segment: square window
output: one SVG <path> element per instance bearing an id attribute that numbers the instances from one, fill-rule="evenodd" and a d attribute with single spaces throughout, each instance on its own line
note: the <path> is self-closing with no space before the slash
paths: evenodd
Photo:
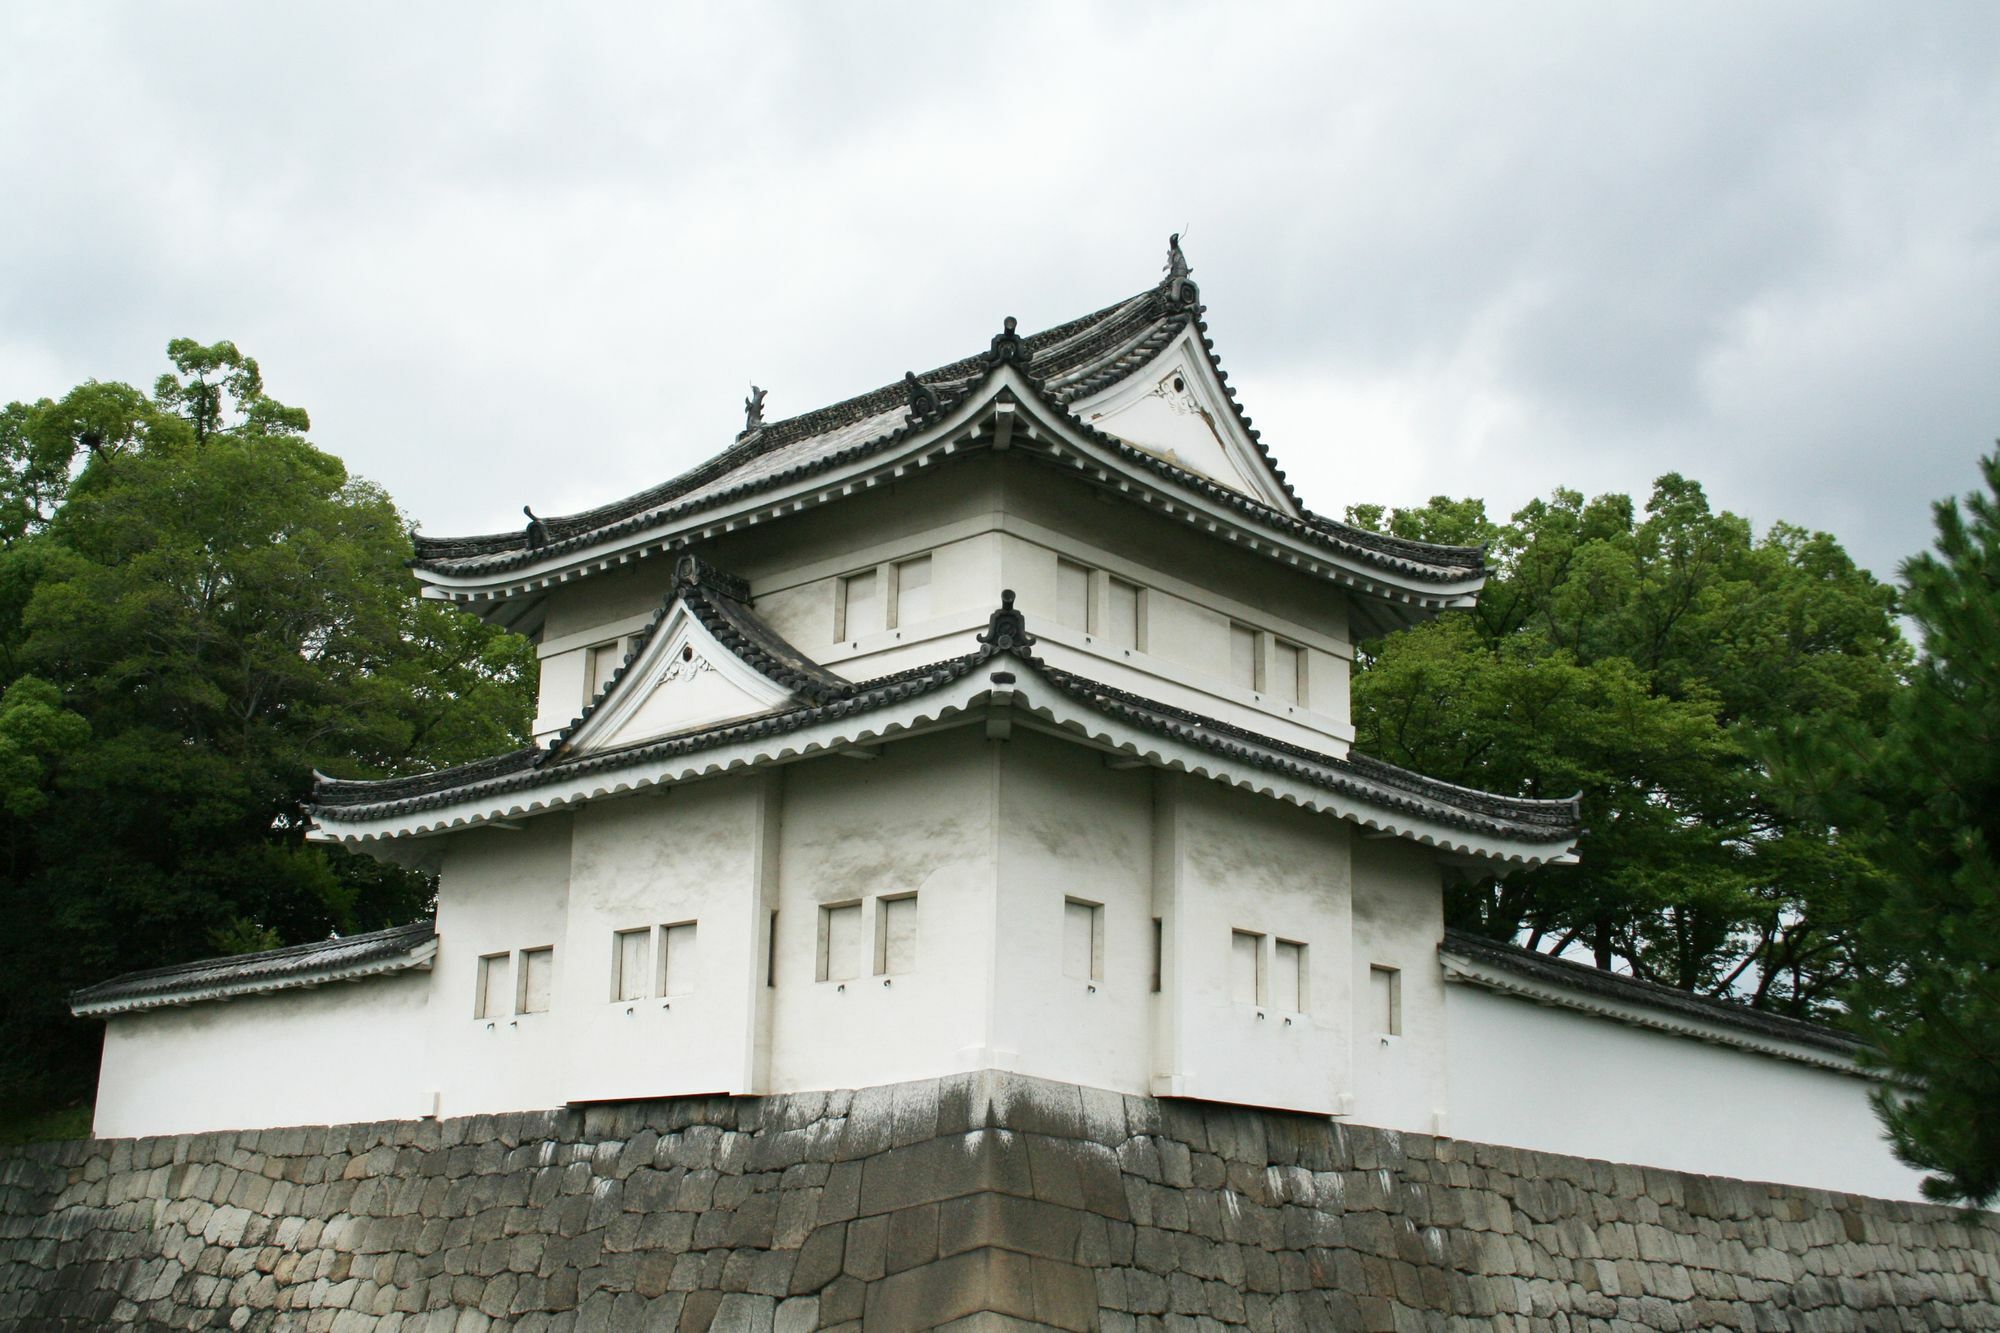
<path id="1" fill-rule="evenodd" d="M 1301 943 L 1279 939 L 1275 944 L 1274 959 L 1273 996 L 1272 1003 L 1283 1009 L 1299 1012 L 1307 1011 L 1308 990 L 1307 947 Z"/>
<path id="2" fill-rule="evenodd" d="M 915 971 L 917 960 L 918 928 L 918 900 L 915 894 L 878 898 L 876 924 L 876 974 L 881 975 L 906 974 Z"/>
<path id="3" fill-rule="evenodd" d="M 1272 644 L 1267 683 L 1268 692 L 1279 701 L 1295 704 L 1304 702 L 1304 650 L 1297 645 L 1274 639 Z"/>
<path id="4" fill-rule="evenodd" d="M 1057 562 L 1057 623 L 1087 632 L 1093 629 L 1089 612 L 1091 569 L 1081 564 L 1059 558 Z"/>
<path id="5" fill-rule="evenodd" d="M 609 683 L 623 663 L 623 644 L 618 641 L 592 646 L 586 650 L 586 670 L 585 693 L 586 701 L 594 700 Z"/>
<path id="6" fill-rule="evenodd" d="M 839 583 L 836 638 L 840 640 L 854 640 L 886 629 L 885 604 L 881 586 L 881 577 L 874 568 L 843 577 Z"/>
<path id="7" fill-rule="evenodd" d="M 1241 688 L 1253 691 L 1258 689 L 1257 668 L 1258 631 L 1232 621 L 1230 628 L 1230 681 Z"/>
<path id="8" fill-rule="evenodd" d="M 1254 1005 L 1263 1003 L 1264 985 L 1263 934 L 1234 930 L 1231 936 L 1230 979 L 1232 1001 Z"/>
<path id="9" fill-rule="evenodd" d="M 861 940 L 861 903 L 853 902 L 821 906 L 819 914 L 817 977 L 819 981 L 842 981 L 858 975 Z"/>
<path id="10" fill-rule="evenodd" d="M 932 560 L 929 554 L 900 562 L 894 566 L 896 589 L 895 616 L 892 628 L 920 623 L 931 615 Z"/>
<path id="11" fill-rule="evenodd" d="M 696 978 L 696 922 L 685 922 L 661 926 L 660 933 L 660 995 L 665 996 L 684 995 L 694 991 Z"/>
<path id="12" fill-rule="evenodd" d="M 520 971 L 517 1012 L 523 1014 L 546 1012 L 549 1008 L 553 985 L 553 946 L 524 950 L 520 954 Z"/>
<path id="13" fill-rule="evenodd" d="M 1141 590 L 1138 586 L 1111 576 L 1106 582 L 1107 587 L 1103 635 L 1110 645 L 1118 648 L 1136 650 L 1140 648 L 1140 620 Z"/>
<path id="14" fill-rule="evenodd" d="M 617 931 L 614 936 L 612 988 L 611 1000 L 627 1001 L 645 998 L 650 994 L 650 960 L 651 930 L 646 928 Z"/>
<path id="15" fill-rule="evenodd" d="M 483 1019 L 501 1017 L 509 1012 L 512 995 L 509 983 L 511 955 L 505 952 L 483 956 L 479 959 L 478 988 L 475 1004 L 475 1017 Z"/>
<path id="16" fill-rule="evenodd" d="M 1370 965 L 1370 991 L 1373 1025 L 1380 1035 L 1397 1036 L 1401 1034 L 1402 1023 L 1399 969 L 1377 965 Z"/>
<path id="17" fill-rule="evenodd" d="M 1064 904 L 1064 927 L 1063 970 L 1066 977 L 1093 981 L 1103 979 L 1103 905 L 1067 897 Z"/>

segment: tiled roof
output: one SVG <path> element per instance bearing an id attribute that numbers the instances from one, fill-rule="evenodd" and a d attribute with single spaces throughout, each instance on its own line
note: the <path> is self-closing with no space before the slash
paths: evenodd
<path id="1" fill-rule="evenodd" d="M 1663 1012 L 1688 1020 L 1731 1028 L 1761 1038 L 1805 1045 L 1841 1055 L 1852 1055 L 1862 1045 L 1856 1038 L 1835 1028 L 1758 1009 L 1727 1000 L 1708 997 L 1454 929 L 1447 929 L 1439 953 L 1479 963 L 1542 985 L 1585 992 L 1590 995 Z"/>
<path id="2" fill-rule="evenodd" d="M 800 729 L 825 719 L 864 713 L 943 688 L 1000 654 L 1012 655 L 1067 696 L 1097 712 L 1239 762 L 1273 770 L 1383 810 L 1506 839 L 1543 844 L 1575 838 L 1580 826 L 1577 801 L 1510 798 L 1450 785 L 1360 755 L 1338 756 L 1320 753 L 1118 689 L 1045 663 L 1017 639 L 983 645 L 977 652 L 861 683 L 843 683 L 838 691 L 757 717 L 612 750 L 569 758 L 559 748 L 523 750 L 502 758 L 416 777 L 369 781 L 320 780 L 315 796 L 314 816 L 332 824 L 393 816 L 441 807 L 465 799 L 513 793 L 602 769 L 624 767 Z"/>
<path id="3" fill-rule="evenodd" d="M 1065 670 L 1037 664 L 1055 686 L 1099 711 L 1123 718 L 1154 731 L 1262 767 L 1279 769 L 1385 809 L 1393 809 L 1505 837 L 1539 842 L 1575 837 L 1581 828 L 1578 798 L 1548 800 L 1506 797 L 1445 783 L 1358 753 L 1338 758 L 1115 688 Z"/>
<path id="4" fill-rule="evenodd" d="M 523 530 L 468 537 L 416 537 L 416 568 L 446 576 L 498 574 L 556 555 L 576 552 L 647 526 L 803 478 L 881 451 L 929 421 L 912 410 L 908 382 L 899 382 L 809 413 L 763 426 L 708 461 L 665 483 L 619 501 L 580 513 L 535 521 L 536 542 Z M 1191 325 L 1225 390 L 1232 411 L 1291 503 L 1299 499 L 1247 416 L 1217 359 L 1196 290 L 1181 267 L 1160 285 L 1090 314 L 1021 339 L 1023 366 L 1049 405 L 1064 410 L 1139 371 Z M 1259 521 L 1323 546 L 1430 581 L 1464 580 L 1485 571 L 1481 550 L 1435 545 L 1374 533 L 1302 509 L 1296 518 L 1077 421 L 1093 437 L 1112 446 L 1123 460 L 1170 478 Z M 949 404 L 974 387 L 997 365 L 992 351 L 966 357 L 913 378 Z"/>
<path id="5" fill-rule="evenodd" d="M 767 425 L 695 468 L 636 495 L 580 513 L 543 520 L 549 546 L 531 550 L 525 530 L 468 537 L 416 537 L 416 564 L 421 568 L 505 568 L 602 534 L 629 520 L 675 504 L 716 498 L 890 434 L 909 420 L 908 391 L 900 381 L 832 405 Z M 1152 289 L 1026 338 L 1032 371 L 1066 401 L 1115 382 L 1147 362 L 1194 317 L 1190 310 L 1171 308 L 1160 289 Z M 983 377 L 988 364 L 984 354 L 963 358 L 919 375 L 919 381 L 945 394 Z"/>
<path id="6" fill-rule="evenodd" d="M 99 1014 L 302 987 L 422 965 L 435 937 L 434 923 L 428 920 L 374 932 L 335 938 L 256 953 L 203 960 L 126 974 L 74 992 L 70 998 L 73 1013 Z"/>

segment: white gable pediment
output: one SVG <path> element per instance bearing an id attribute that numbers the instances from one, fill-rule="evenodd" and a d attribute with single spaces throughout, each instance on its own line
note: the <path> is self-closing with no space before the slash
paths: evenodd
<path id="1" fill-rule="evenodd" d="M 1199 334 L 1190 326 L 1147 365 L 1100 394 L 1070 406 L 1077 419 L 1178 466 L 1289 514 L 1297 510 L 1254 442 L 1245 431 L 1198 340 Z"/>
<path id="2" fill-rule="evenodd" d="M 719 642 L 682 602 L 676 602 L 635 660 L 628 666 L 565 746 L 574 755 L 619 748 L 666 736 L 758 715 L 794 702 L 793 693 L 749 665 Z"/>

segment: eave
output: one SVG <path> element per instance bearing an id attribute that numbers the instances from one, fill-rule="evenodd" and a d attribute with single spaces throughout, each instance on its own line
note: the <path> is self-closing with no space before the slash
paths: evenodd
<path id="1" fill-rule="evenodd" d="M 1482 562 L 1467 562 L 1465 552 L 1360 533 L 1292 516 L 1195 475 L 1076 420 L 1036 382 L 1010 364 L 1000 364 L 937 417 L 913 422 L 849 449 L 833 463 L 817 463 L 797 477 L 784 474 L 607 529 L 603 536 L 516 567 L 482 572 L 418 568 L 424 596 L 450 601 L 489 619 L 525 619 L 527 604 L 565 583 L 686 548 L 730 532 L 766 524 L 912 476 L 974 450 L 1018 450 L 1189 527 L 1357 594 L 1364 632 L 1393 628 L 1474 603 L 1487 575 Z M 1448 555 L 1457 565 L 1428 563 L 1425 554 Z"/>
<path id="2" fill-rule="evenodd" d="M 1459 812 L 1395 790 L 1350 761 L 1321 756 L 1131 696 L 1044 665 L 1032 655 L 981 653 L 856 687 L 861 696 L 540 767 L 528 764 L 452 787 L 401 798 L 396 784 L 343 784 L 342 803 L 315 805 L 313 838 L 380 855 L 406 855 L 405 840 L 516 821 L 597 800 L 666 789 L 682 783 L 879 745 L 950 727 L 980 725 L 1001 736 L 1014 724 L 1036 727 L 1130 762 L 1201 777 L 1348 821 L 1368 831 L 1414 842 L 1448 855 L 1516 866 L 1573 861 L 1576 834 L 1573 803 L 1492 800 L 1558 823 L 1556 827 L 1513 829 L 1482 814 Z M 377 785 L 391 799 L 366 801 Z M 1428 789 L 1447 794 L 1457 790 L 1430 783 Z"/>

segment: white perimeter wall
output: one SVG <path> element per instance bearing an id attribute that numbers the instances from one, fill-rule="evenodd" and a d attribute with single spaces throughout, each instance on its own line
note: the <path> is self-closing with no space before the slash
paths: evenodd
<path id="1" fill-rule="evenodd" d="M 1862 1078 L 1513 998 L 1465 983 L 1448 985 L 1450 1130 L 1457 1138 L 1693 1172 L 1816 1187 L 1889 1198 L 1916 1199 L 1919 1175 L 1896 1161 L 1881 1138 Z"/>
<path id="2" fill-rule="evenodd" d="M 431 1080 L 425 1068 L 424 1016 L 431 978 L 428 972 L 414 971 L 301 990 L 115 1016 L 107 1022 L 93 1129 L 98 1137 L 125 1137 L 228 1129 L 418 1118 L 429 1113 Z"/>

